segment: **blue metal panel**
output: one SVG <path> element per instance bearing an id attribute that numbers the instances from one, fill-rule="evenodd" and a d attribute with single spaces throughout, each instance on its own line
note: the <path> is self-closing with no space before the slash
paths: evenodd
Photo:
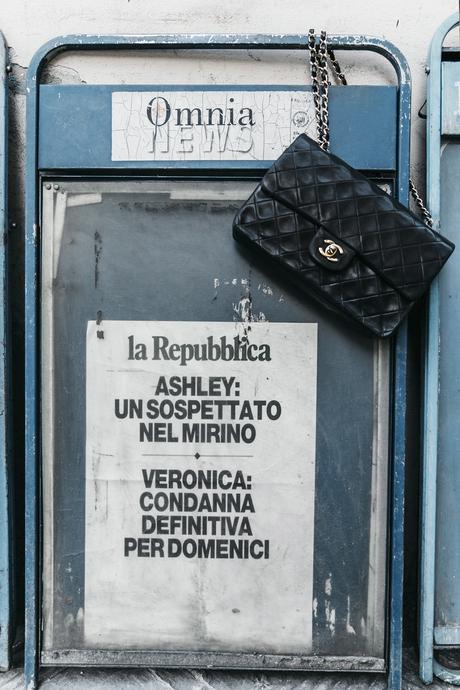
<path id="1" fill-rule="evenodd" d="M 404 545 L 404 494 L 406 447 L 406 423 L 407 355 L 407 321 L 398 331 L 395 339 L 394 386 L 394 405 L 392 495 L 391 538 L 390 595 L 390 617 L 391 631 L 389 643 L 389 672 L 388 689 L 393 690 L 400 689 L 402 684 L 403 602 Z M 409 201 L 410 121 L 411 94 L 410 84 L 400 77 L 399 95 L 397 121 L 399 125 L 397 179 L 398 183 L 397 196 L 401 203 L 408 205 Z"/>
<path id="2" fill-rule="evenodd" d="M 6 419 L 7 397 L 6 393 L 7 371 L 7 353 L 6 282 L 7 278 L 6 267 L 7 207 L 7 76 L 6 68 L 7 60 L 7 47 L 0 32 L 0 233 L 0 331 L 1 335 L 0 358 L 0 670 L 7 670 L 10 664 L 11 624 L 11 614 L 10 529 L 9 466 Z"/>
<path id="3" fill-rule="evenodd" d="M 40 94 L 38 90 L 42 68 L 57 54 L 65 50 L 126 49 L 272 49 L 278 50 L 293 49 L 305 50 L 306 39 L 304 35 L 160 35 L 156 36 L 72 36 L 55 39 L 41 48 L 32 60 L 28 73 L 27 136 L 28 146 L 26 192 L 26 476 L 26 616 L 25 681 L 28 690 L 36 687 L 37 679 L 39 643 L 39 541 L 38 464 L 39 444 L 37 435 L 39 430 L 38 401 L 39 397 L 37 360 L 38 352 L 37 326 L 38 234 L 38 138 Z M 391 523 L 390 569 L 389 638 L 389 665 L 388 688 L 398 690 L 401 686 L 402 601 L 404 490 L 406 377 L 407 331 L 404 325 L 395 338 L 395 392 L 393 408 L 393 430 L 392 505 L 394 513 Z M 409 167 L 410 79 L 407 63 L 399 51 L 387 42 L 363 36 L 332 36 L 328 40 L 332 48 L 354 51 L 370 50 L 384 55 L 395 69 L 398 79 L 396 118 L 400 128 L 397 133 L 397 195 L 400 201 L 407 202 Z"/>
<path id="4" fill-rule="evenodd" d="M 440 554 L 440 539 L 448 547 L 443 549 L 443 566 L 446 571 L 443 576 L 449 578 L 449 570 L 455 567 L 453 559 L 448 557 L 452 549 L 458 548 L 458 532 L 456 528 L 455 513 L 458 517 L 458 500 L 451 506 L 452 510 L 444 514 L 446 494 L 446 478 L 449 485 L 455 484 L 455 475 L 447 475 L 449 462 L 456 462 L 457 452 L 449 459 L 441 442 L 439 411 L 441 396 L 449 408 L 449 418 L 458 426 L 455 405 L 457 394 L 451 385 L 455 386 L 456 377 L 452 375 L 452 358 L 445 362 L 451 373 L 442 370 L 440 354 L 442 350 L 444 357 L 449 345 L 445 337 L 453 338 L 455 347 L 458 337 L 457 321 L 448 313 L 441 323 L 443 301 L 448 300 L 447 311 L 455 310 L 455 293 L 453 282 L 458 274 L 457 258 L 433 284 L 430 292 L 428 328 L 426 347 L 424 403 L 424 428 L 421 545 L 420 610 L 420 674 L 423 681 L 429 683 L 433 678 L 433 672 L 442 677 L 449 676 L 450 682 L 460 682 L 460 675 L 446 670 L 434 659 L 435 590 L 437 601 L 441 582 L 435 582 L 436 556 Z M 455 188 L 447 188 L 441 197 L 441 155 L 443 144 L 441 137 L 442 129 L 449 134 L 457 134 L 457 114 L 458 104 L 455 97 L 455 83 L 450 83 L 446 93 L 446 101 L 442 89 L 442 71 L 450 78 L 456 66 L 443 64 L 442 48 L 445 37 L 459 22 L 458 14 L 454 14 L 441 25 L 433 38 L 430 50 L 429 61 L 427 132 L 427 182 L 428 204 L 433 217 L 435 228 L 439 228 L 441 217 L 443 221 L 443 230 L 449 237 L 456 230 L 457 222 L 452 222 L 443 206 L 455 204 L 458 195 Z M 447 328 L 453 324 L 451 335 L 444 328 L 444 323 Z M 450 154 L 446 151 L 444 161 L 448 161 Z M 443 108 L 444 113 L 442 126 L 440 114 Z M 450 524 L 455 532 L 445 529 Z M 437 507 L 439 523 L 437 531 Z M 444 504 L 437 503 L 440 497 Z M 457 177 L 460 169 L 457 163 Z"/>
<path id="5" fill-rule="evenodd" d="M 460 288 L 458 277 L 460 266 L 460 254 L 456 252 L 439 279 L 440 297 L 439 301 L 440 351 L 439 382 L 439 417 L 437 493 L 435 590 L 434 640 L 436 645 L 460 645 L 460 589 L 458 583 L 460 576 L 460 544 L 456 515 L 460 519 L 458 496 L 460 485 L 460 464 L 458 460 L 458 450 L 460 442 L 460 428 L 458 422 L 460 407 L 460 373 L 452 364 L 458 356 L 458 324 L 460 320 Z M 460 184 L 460 148 L 457 142 L 443 139 L 441 162 L 441 224 L 444 231 L 459 247 L 460 237 L 458 229 L 458 221 L 460 210 L 458 192 Z"/>
<path id="6" fill-rule="evenodd" d="M 441 113 L 441 135 L 456 135 L 460 134 L 460 66 L 458 62 L 444 61 L 442 65 L 442 81 L 441 88 L 442 92 Z"/>
<path id="7" fill-rule="evenodd" d="M 40 90 L 39 116 L 41 125 L 39 147 L 39 168 L 44 169 L 150 169 L 170 167 L 199 168 L 219 168 L 228 169 L 246 167 L 264 169 L 274 161 L 239 162 L 235 161 L 175 161 L 169 164 L 162 161 L 111 161 L 111 142 L 112 92 L 117 91 L 188 91 L 197 89 L 201 91 L 223 90 L 223 86 L 173 86 L 167 85 L 145 86 L 109 86 L 41 85 Z M 397 94 L 396 87 L 373 86 L 330 87 L 329 98 L 329 108 L 331 123 L 331 150 L 359 169 L 390 171 L 396 169 L 396 122 L 394 118 Z M 299 86 L 226 86 L 225 91 L 283 90 L 311 91 L 311 87 Z M 367 147 L 362 146 L 363 141 L 367 141 Z"/>

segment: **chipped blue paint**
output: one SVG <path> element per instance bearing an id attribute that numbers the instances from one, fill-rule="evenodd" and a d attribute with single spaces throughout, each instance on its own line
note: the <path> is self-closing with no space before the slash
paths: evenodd
<path id="1" fill-rule="evenodd" d="M 407 393 L 407 321 L 397 332 L 395 340 L 394 369 L 395 374 L 394 385 L 393 418 L 393 458 L 390 515 L 391 544 L 390 555 L 391 560 L 390 571 L 390 607 L 389 670 L 388 686 L 390 690 L 400 690 L 402 682 L 403 610 L 404 542 L 404 492 L 405 476 Z M 410 143 L 410 128 L 411 94 L 409 69 L 406 64 L 404 76 L 402 70 L 399 74 L 399 97 L 397 119 L 399 124 L 397 174 L 398 186 L 397 194 L 399 201 L 405 205 L 409 205 Z"/>
<path id="2" fill-rule="evenodd" d="M 449 682 L 460 683 L 460 671 L 448 670 L 434 659 L 434 631 L 435 599 L 436 529 L 438 454 L 438 432 L 440 357 L 440 288 L 439 279 L 435 279 L 431 288 L 429 300 L 429 311 L 425 363 L 424 408 L 424 433 L 422 475 L 421 556 L 420 575 L 420 615 L 419 619 L 420 675 L 424 682 L 431 683 L 433 679 L 433 673 Z M 458 25 L 460 16 L 456 13 L 447 19 L 439 28 L 433 38 L 430 49 L 428 65 L 429 73 L 427 99 L 427 190 L 428 206 L 432 214 L 435 228 L 439 228 L 441 209 L 441 115 L 444 95 L 442 91 L 442 55 L 444 39 L 451 29 Z M 454 332 L 453 337 L 457 338 L 458 332 Z M 439 471 L 443 471 L 440 464 Z M 452 534 L 453 540 L 457 536 Z M 458 546 L 458 534 L 456 540 Z"/>
<path id="3" fill-rule="evenodd" d="M 2 34 L 0 32 L 0 230 L 1 234 L 0 245 L 0 409 L 0 669 L 5 670 L 9 668 L 10 662 L 11 628 L 11 558 L 10 517 L 9 446 L 7 432 L 7 325 L 7 310 L 6 287 L 7 275 L 6 262 L 7 214 L 7 73 L 7 47 Z"/>
<path id="4" fill-rule="evenodd" d="M 26 183 L 26 236 L 25 259 L 26 283 L 25 289 L 26 347 L 26 439 L 26 620 L 25 643 L 25 682 L 27 690 L 37 687 L 38 677 L 40 603 L 39 552 L 40 537 L 39 518 L 39 399 L 37 282 L 38 276 L 38 182 L 39 86 L 42 70 L 56 55 L 64 51 L 103 50 L 219 49 L 263 49 L 278 50 L 295 49 L 305 51 L 308 37 L 300 34 L 282 35 L 190 34 L 186 35 L 162 34 L 151 36 L 63 36 L 48 42 L 34 56 L 28 71 L 26 136 L 28 141 Z M 388 672 L 387 687 L 391 690 L 399 690 L 401 686 L 402 639 L 403 544 L 405 440 L 407 329 L 404 325 L 394 340 L 395 381 L 393 407 L 392 469 L 390 551 L 390 581 L 388 645 Z M 410 74 L 406 60 L 394 45 L 374 37 L 329 35 L 328 40 L 331 47 L 337 50 L 372 51 L 383 55 L 394 67 L 398 81 L 397 120 L 399 126 L 397 140 L 397 197 L 403 204 L 408 202 L 410 109 Z"/>

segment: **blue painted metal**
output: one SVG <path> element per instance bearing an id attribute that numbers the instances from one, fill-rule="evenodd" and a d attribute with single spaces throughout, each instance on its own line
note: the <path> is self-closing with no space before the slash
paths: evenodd
<path id="1" fill-rule="evenodd" d="M 441 117 L 441 135 L 456 135 L 460 134 L 460 109 L 458 84 L 460 75 L 458 63 L 447 59 L 448 58 L 453 58 L 454 54 L 451 49 L 448 53 L 444 53 L 442 64 L 441 85 L 442 98 Z"/>
<path id="2" fill-rule="evenodd" d="M 41 123 L 39 149 L 39 165 L 40 169 L 147 169 L 151 170 L 164 167 L 203 169 L 266 169 L 273 161 L 176 161 L 169 163 L 154 160 L 136 161 L 111 161 L 111 142 L 112 93 L 123 91 L 147 91 L 151 93 L 175 91 L 192 91 L 198 88 L 202 91 L 222 90 L 222 86 L 138 86 L 42 85 L 40 89 L 39 119 Z M 331 122 L 331 151 L 343 158 L 351 165 L 360 169 L 390 171 L 396 169 L 396 149 L 387 144 L 396 140 L 396 88 L 385 86 L 350 86 L 345 89 L 339 86 L 329 88 L 329 110 Z M 226 85 L 224 90 L 251 91 L 263 90 L 276 91 L 310 91 L 311 87 L 258 85 L 230 86 Z M 367 148 L 362 147 L 362 140 L 369 141 Z M 58 139 L 56 131 L 63 132 Z"/>
<path id="3" fill-rule="evenodd" d="M 391 531 L 390 602 L 389 676 L 388 684 L 389 690 L 398 690 L 402 684 L 403 600 L 404 550 L 404 495 L 406 440 L 406 424 L 407 352 L 407 321 L 398 331 L 395 339 L 394 372 L 394 405 L 392 494 Z M 409 205 L 410 118 L 411 96 L 409 80 L 405 81 L 400 77 L 397 120 L 399 125 L 397 173 L 398 186 L 397 195 L 400 202 Z"/>
<path id="4" fill-rule="evenodd" d="M 445 668 L 434 659 L 435 626 L 436 558 L 437 541 L 437 494 L 438 472 L 448 469 L 438 463 L 439 446 L 440 364 L 441 309 L 440 300 L 444 275 L 433 282 L 430 293 L 425 365 L 423 466 L 421 534 L 420 617 L 419 639 L 420 649 L 420 676 L 425 683 L 432 682 L 434 673 L 446 681 L 460 683 L 460 673 Z M 432 40 L 429 56 L 429 72 L 427 106 L 427 197 L 435 228 L 439 228 L 441 215 L 441 169 L 442 131 L 455 135 L 456 125 L 453 112 L 442 119 L 443 108 L 450 112 L 454 107 L 452 95 L 448 93 L 449 103 L 445 102 L 442 88 L 443 56 L 443 45 L 446 34 L 460 22 L 457 13 L 447 19 L 438 29 Z M 458 537 L 452 533 L 449 548 L 458 548 Z M 458 507 L 457 501 L 457 509 L 450 517 L 454 525 Z M 448 405 L 454 404 L 454 400 L 449 398 Z M 455 331 L 451 337 L 457 338 Z"/>
<path id="5" fill-rule="evenodd" d="M 48 42 L 35 54 L 28 71 L 27 91 L 28 95 L 26 132 L 28 144 L 26 182 L 25 314 L 26 326 L 25 360 L 26 374 L 26 430 L 25 434 L 26 454 L 26 579 L 25 682 L 27 690 L 37 687 L 38 673 L 40 603 L 39 553 L 40 535 L 39 510 L 39 422 L 38 403 L 39 399 L 38 338 L 38 199 L 40 78 L 44 67 L 58 54 L 63 51 L 100 50 L 219 49 L 260 49 L 281 50 L 292 49 L 305 50 L 307 37 L 303 35 L 176 35 L 165 34 L 152 36 L 63 36 Z M 402 680 L 402 622 L 403 566 L 404 477 L 405 459 L 407 326 L 403 325 L 394 339 L 394 381 L 392 459 L 392 511 L 389 558 L 390 576 L 388 654 L 388 690 L 400 690 Z M 410 112 L 410 73 L 406 60 L 395 46 L 385 41 L 371 37 L 329 35 L 329 45 L 337 50 L 372 51 L 383 55 L 394 67 L 398 80 L 397 114 L 398 130 L 396 195 L 403 204 L 408 202 Z"/>
<path id="6" fill-rule="evenodd" d="M 0 230 L 1 234 L 0 245 L 0 331 L 1 335 L 0 358 L 0 670 L 8 670 L 10 663 L 11 628 L 11 544 L 10 531 L 11 519 L 10 515 L 9 448 L 7 432 L 7 337 L 7 310 L 6 287 L 7 276 L 6 261 L 7 215 L 7 77 L 6 67 L 7 63 L 7 47 L 2 34 L 0 32 Z"/>
<path id="7" fill-rule="evenodd" d="M 38 132 L 36 118 L 34 97 L 28 101 L 26 115 L 26 138 L 28 142 L 26 176 L 26 202 L 25 215 L 26 223 L 25 246 L 25 364 L 26 380 L 25 403 L 25 634 L 24 669 L 25 685 L 28 690 L 36 687 L 38 664 L 38 639 L 39 595 L 40 580 L 38 567 L 39 563 L 38 500 L 39 493 L 38 476 L 39 472 L 36 436 L 38 425 L 37 336 L 37 267 L 38 259 L 36 251 L 37 245 L 38 202 L 37 197 L 37 168 L 36 149 Z"/>

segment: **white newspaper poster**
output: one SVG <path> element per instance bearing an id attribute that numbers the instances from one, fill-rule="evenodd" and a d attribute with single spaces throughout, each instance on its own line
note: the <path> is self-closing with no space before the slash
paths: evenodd
<path id="1" fill-rule="evenodd" d="M 88 323 L 86 373 L 86 532 L 84 644 L 100 648 L 311 654 L 314 515 L 317 349 L 317 325 L 312 323 L 105 321 Z"/>
<path id="2" fill-rule="evenodd" d="M 223 88 L 219 89 L 194 88 L 174 90 L 144 91 L 116 91 L 112 93 L 112 161 L 274 161 L 296 137 L 303 133 L 316 137 L 315 111 L 312 91 L 289 89 L 257 89 L 235 90 Z"/>

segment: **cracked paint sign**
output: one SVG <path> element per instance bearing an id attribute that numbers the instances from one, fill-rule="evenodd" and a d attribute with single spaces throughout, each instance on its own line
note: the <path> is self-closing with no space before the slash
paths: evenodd
<path id="1" fill-rule="evenodd" d="M 316 323 L 104 321 L 104 339 L 97 339 L 97 322 L 87 324 L 86 445 L 85 644 L 105 648 L 292 654 L 312 653 L 312 622 L 316 425 L 317 329 Z"/>
<path id="2" fill-rule="evenodd" d="M 232 88 L 203 89 L 203 87 L 192 87 L 187 90 L 182 88 L 178 90 L 118 91 L 112 93 L 112 161 L 271 161 L 277 158 L 298 135 L 305 133 L 315 138 L 316 127 L 312 91 L 291 88 L 236 90 Z"/>

